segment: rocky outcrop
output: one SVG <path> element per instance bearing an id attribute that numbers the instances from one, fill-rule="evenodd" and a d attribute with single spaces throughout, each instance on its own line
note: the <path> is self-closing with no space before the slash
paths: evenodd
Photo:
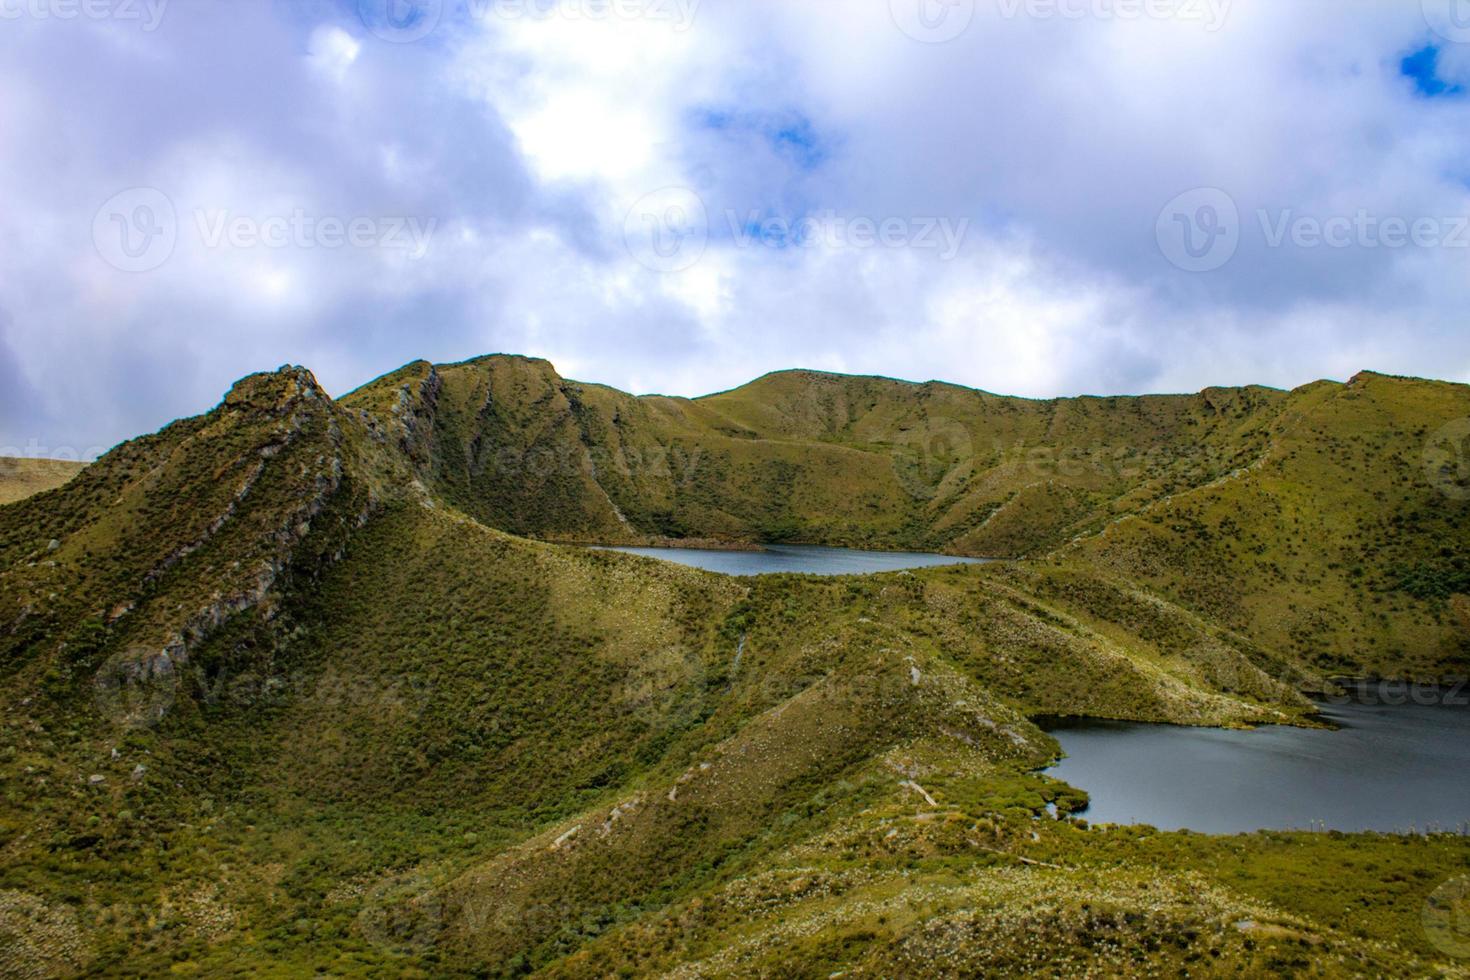
<path id="1" fill-rule="evenodd" d="M 337 407 L 306 369 L 291 366 L 241 379 L 213 412 L 189 425 L 172 427 L 154 438 L 144 466 L 137 465 L 138 454 L 125 445 L 94 464 L 92 478 L 117 489 L 108 504 L 94 507 L 38 561 L 0 570 L 0 614 L 12 602 L 16 611 L 3 631 L 14 653 L 39 640 L 51 656 L 83 664 L 91 677 L 95 704 L 107 718 L 126 726 L 156 723 L 171 706 L 180 677 L 195 652 L 235 617 L 254 613 L 264 625 L 275 620 L 293 576 L 312 577 L 340 557 L 350 536 L 379 509 L 394 461 L 383 457 L 361 420 Z"/>

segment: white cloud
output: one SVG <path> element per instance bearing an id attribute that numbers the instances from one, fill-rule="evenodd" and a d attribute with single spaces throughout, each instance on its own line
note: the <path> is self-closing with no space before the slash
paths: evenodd
<path id="1" fill-rule="evenodd" d="M 361 43 L 339 27 L 324 25 L 313 31 L 308 44 L 308 58 L 314 70 L 337 83 L 341 83 L 361 52 Z"/>
<path id="2" fill-rule="evenodd" d="M 1432 40 L 1415 4 L 1336 3 L 1331 17 L 1300 5 L 1238 0 L 1217 32 L 1184 21 L 1000 16 L 1001 6 L 982 3 L 970 29 L 944 45 L 919 44 L 896 27 L 886 0 L 701 4 L 688 30 L 661 19 L 487 16 L 466 26 L 449 19 L 418 44 L 388 44 L 348 17 L 321 24 L 263 4 L 230 13 L 228 47 L 213 8 L 180 7 L 151 35 L 19 24 L 0 43 L 0 179 L 23 191 L 0 219 L 0 340 L 31 383 L 66 374 L 92 394 L 36 406 L 33 419 L 0 420 L 0 433 L 44 428 L 91 445 L 206 407 L 238 373 L 303 360 L 338 392 L 416 356 L 445 361 L 499 349 L 551 356 L 566 373 L 630 388 L 697 395 L 791 365 L 948 380 L 1025 395 L 1195 389 L 1216 383 L 1296 384 L 1363 368 L 1470 379 L 1465 250 L 1270 247 L 1255 215 L 1443 217 L 1470 214 L 1470 99 L 1420 97 L 1398 62 Z M 437 222 L 427 253 L 416 260 L 389 249 L 208 249 L 197 242 L 195 211 L 224 208 L 245 215 L 397 216 Z M 134 185 L 165 188 L 190 230 L 167 265 L 149 274 L 122 274 L 101 262 L 89 238 L 96 205 Z M 1192 276 L 1168 265 L 1154 237 L 1159 208 L 1182 191 L 1202 185 L 1225 189 L 1243 217 L 1240 250 L 1223 269 Z M 785 220 L 969 223 L 955 256 L 904 247 L 769 248 L 729 228 L 748 214 Z M 710 218 L 704 252 L 685 271 L 661 274 L 624 247 L 625 217 L 644 195 L 674 185 L 698 193 Z M 1462 80 L 1470 55 L 1446 44 L 1439 60 L 1446 80 Z"/>

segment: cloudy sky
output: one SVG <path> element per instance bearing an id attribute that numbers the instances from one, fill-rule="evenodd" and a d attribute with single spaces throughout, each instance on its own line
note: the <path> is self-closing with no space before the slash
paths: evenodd
<path id="1" fill-rule="evenodd" d="M 566 376 L 643 392 L 706 394 L 785 366 L 945 380 L 1023 396 L 1194 390 L 1210 384 L 1295 384 L 1372 369 L 1470 382 L 1470 10 L 1461 0 L 377 0 L 0 0 L 0 454 L 89 456 L 117 441 L 213 406 L 237 376 L 289 362 L 307 365 L 335 395 L 417 357 L 444 362 L 500 351 L 548 356 Z"/>

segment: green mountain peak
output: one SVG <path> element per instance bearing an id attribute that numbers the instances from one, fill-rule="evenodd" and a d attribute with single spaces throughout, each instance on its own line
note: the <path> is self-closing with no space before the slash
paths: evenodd
<path id="1" fill-rule="evenodd" d="M 546 361 L 496 355 L 455 364 L 412 363 L 335 400 L 300 366 L 242 378 L 215 410 L 124 444 L 58 487 L 0 508 L 0 771 L 5 775 L 0 930 L 33 973 L 322 972 L 347 975 L 868 974 L 1233 971 L 1258 976 L 1288 963 L 1349 964 L 1341 973 L 1421 975 L 1449 967 L 1437 947 L 1412 927 L 1442 868 L 1470 863 L 1465 840 L 1282 834 L 1230 839 L 1093 828 L 1070 818 L 1086 795 L 1038 772 L 1059 750 L 1035 719 L 1060 715 L 1197 725 L 1319 724 L 1310 694 L 1340 675 L 1449 678 L 1470 668 L 1470 531 L 1459 474 L 1434 435 L 1470 416 L 1470 388 L 1376 375 L 1294 390 L 1218 388 L 1191 395 L 1024 400 L 942 385 L 787 371 L 699 400 L 641 397 L 561 378 Z M 779 541 L 992 556 L 1009 561 L 870 576 L 730 578 L 575 543 L 750 546 Z"/>

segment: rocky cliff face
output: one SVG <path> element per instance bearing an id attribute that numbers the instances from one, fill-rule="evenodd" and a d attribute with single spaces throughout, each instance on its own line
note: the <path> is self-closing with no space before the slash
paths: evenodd
<path id="1" fill-rule="evenodd" d="M 100 699 L 143 682 L 170 681 L 195 649 L 230 619 L 250 612 L 268 624 L 275 618 L 288 577 L 312 574 L 331 561 L 377 506 L 380 462 L 369 459 L 362 424 L 337 408 L 305 368 L 285 368 L 239 381 L 214 412 L 108 453 L 59 495 L 25 502 L 3 512 L 5 566 L 0 576 L 0 654 L 10 665 L 94 674 Z"/>

